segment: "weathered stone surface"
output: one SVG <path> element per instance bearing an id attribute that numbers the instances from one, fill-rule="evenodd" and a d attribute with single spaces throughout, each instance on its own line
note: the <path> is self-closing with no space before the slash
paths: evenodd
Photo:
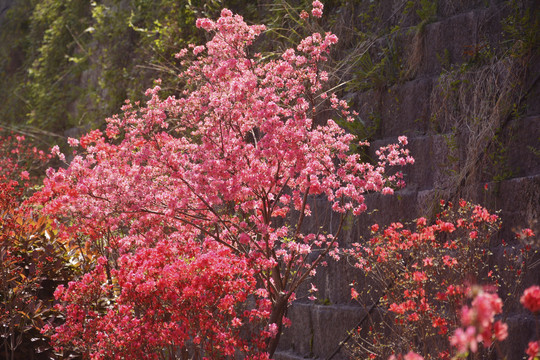
<path id="1" fill-rule="evenodd" d="M 392 86 L 388 89 L 368 90 L 352 95 L 353 103 L 365 125 L 371 126 L 380 121 L 380 127 L 369 135 L 375 138 L 369 153 L 373 159 L 376 148 L 397 141 L 397 136 L 403 134 L 409 137 L 409 148 L 416 160 L 415 164 L 402 169 L 408 186 L 392 196 L 372 194 L 366 196 L 367 212 L 357 217 L 348 219 L 340 237 L 340 245 L 347 247 L 370 236 L 369 228 L 374 222 L 384 226 L 396 221 L 407 222 L 419 216 L 433 217 L 438 208 L 439 200 L 466 193 L 468 200 L 481 204 L 493 212 L 499 210 L 504 225 L 489 245 L 494 255 L 490 260 L 492 266 L 503 264 L 501 238 L 511 242 L 515 232 L 527 226 L 540 233 L 540 159 L 533 150 L 539 150 L 540 126 L 540 87 L 538 53 L 531 59 L 521 107 L 524 116 L 517 119 L 504 119 L 503 129 L 497 133 L 497 139 L 489 139 L 486 149 L 477 149 L 484 158 L 477 168 L 479 175 L 472 181 L 463 182 L 457 191 L 454 175 L 461 170 L 470 155 L 466 146 L 468 138 L 459 132 L 454 136 L 453 123 L 446 126 L 434 126 L 439 119 L 430 119 L 437 109 L 430 100 L 436 80 L 443 70 L 469 61 L 471 54 L 489 44 L 496 53 L 503 36 L 501 20 L 508 16 L 510 8 L 505 0 L 439 0 L 437 21 L 425 27 L 422 59 L 415 78 Z M 319 269 L 312 282 L 319 289 L 317 302 L 308 303 L 306 299 L 309 283 L 299 289 L 298 295 L 305 297 L 293 305 L 289 313 L 293 323 L 292 328 L 286 330 L 277 359 L 296 360 L 300 358 L 323 359 L 331 353 L 358 319 L 363 311 L 352 306 L 349 284 L 354 280 L 360 287 L 365 280 L 361 272 L 353 268 L 345 261 L 335 262 L 329 259 L 327 267 Z M 515 297 L 505 302 L 505 314 L 509 314 L 508 319 L 510 338 L 503 343 L 503 351 L 512 359 L 522 359 L 527 342 L 534 338 L 534 322 Z M 323 198 L 314 198 L 312 202 L 312 217 L 306 220 L 306 227 L 335 231 L 339 224 L 339 217 L 331 212 L 329 204 Z M 501 294 L 521 292 L 527 286 L 540 282 L 540 254 L 532 258 L 522 284 L 517 287 L 501 288 Z M 390 18 L 400 1 L 383 0 L 377 16 L 389 16 L 388 25 L 416 25 L 419 19 L 410 13 L 407 18 Z M 397 34 L 399 50 L 406 54 L 413 37 L 403 29 L 403 34 Z M 495 159 L 492 152 L 495 140 L 499 142 L 499 159 Z M 334 359 L 346 359 L 346 355 L 341 351 Z M 361 300 L 367 305 L 370 299 L 364 294 Z M 535 6 L 532 1 L 527 4 L 532 10 Z M 505 177 L 506 168 L 512 169 Z M 512 250 L 519 252 L 519 247 Z"/>
<path id="2" fill-rule="evenodd" d="M 528 91 L 528 92 L 525 104 L 526 106 L 526 116 L 532 116 L 540 114 L 540 101 L 537 100 L 540 99 L 540 54 L 535 54 L 537 55 L 533 56 L 530 62 L 529 71 L 530 76 L 528 76 L 527 81 L 525 87 Z"/>
<path id="3" fill-rule="evenodd" d="M 500 38 L 500 24 L 494 17 L 500 16 L 500 10 L 497 6 L 487 9 L 477 9 L 464 13 L 430 24 L 426 26 L 424 54 L 422 63 L 419 70 L 419 74 L 428 75 L 435 75 L 441 72 L 442 66 L 451 64 L 459 65 L 470 59 L 471 54 L 478 50 L 480 46 L 485 46 L 487 42 L 494 43 Z"/>
<path id="4" fill-rule="evenodd" d="M 428 130 L 429 122 L 430 110 L 429 106 L 432 87 L 432 80 L 428 78 L 415 80 L 393 86 L 383 94 L 381 112 L 382 120 L 381 124 L 383 137 L 403 135 L 413 136 L 425 134 Z"/>
<path id="5" fill-rule="evenodd" d="M 449 189 L 454 183 L 454 173 L 459 170 L 459 161 L 460 155 L 458 149 L 452 146 L 452 134 L 444 134 L 442 135 L 435 135 L 431 137 L 433 143 L 432 150 L 433 157 L 429 171 L 433 172 L 433 189 Z"/>
<path id="6" fill-rule="evenodd" d="M 526 227 L 531 228 L 538 234 L 539 227 L 538 220 L 540 217 L 540 173 L 533 176 L 511 179 L 503 181 L 500 184 L 494 183 L 487 184 L 491 189 L 486 200 L 490 204 L 493 209 L 502 209 L 501 216 L 504 226 L 501 232 L 500 236 L 508 240 L 513 238 L 514 230 L 518 230 Z"/>
<path id="7" fill-rule="evenodd" d="M 294 326 L 290 328 L 285 328 L 280 340 L 279 349 L 288 350 L 292 351 L 303 356 L 311 356 L 312 352 L 311 345 L 313 333 L 313 323 L 311 313 L 312 304 L 308 304 L 297 302 L 288 310 L 287 316 L 291 321 Z"/>
<path id="8" fill-rule="evenodd" d="M 309 359 L 311 358 L 295 354 L 294 352 L 289 350 L 290 351 L 278 351 L 274 354 L 273 359 L 276 360 L 304 360 Z"/>
<path id="9" fill-rule="evenodd" d="M 291 353 L 301 357 L 314 359 L 321 358 L 323 359 L 332 354 L 339 344 L 347 335 L 350 330 L 354 329 L 366 312 L 362 308 L 353 306 L 328 306 L 299 303 L 295 303 L 288 315 L 293 323 L 297 322 L 293 329 L 286 329 L 283 333 L 279 348 L 279 353 L 277 359 L 291 359 Z M 335 360 L 345 359 L 344 353 L 342 351 L 334 356 Z"/>
<path id="10" fill-rule="evenodd" d="M 468 12 L 471 10 L 486 7 L 490 5 L 483 0 L 438 0 L 438 13 L 439 17 L 443 18 L 447 18 L 461 13 Z"/>
<path id="11" fill-rule="evenodd" d="M 498 165 L 502 167 L 507 167 L 510 172 L 509 175 L 521 177 L 540 173 L 540 115 L 517 119 L 509 125 L 504 137 L 508 139 L 507 143 L 502 143 L 500 147 L 496 149 L 499 153 L 501 157 L 501 162 L 507 162 Z"/>
<path id="12" fill-rule="evenodd" d="M 534 320 L 525 314 L 521 314 L 519 315 L 515 315 L 505 319 L 508 326 L 508 331 L 509 337 L 501 345 L 501 349 L 504 354 L 508 354 L 508 360 L 521 360 L 525 358 L 525 350 L 529 341 L 536 340 L 535 327 Z"/>

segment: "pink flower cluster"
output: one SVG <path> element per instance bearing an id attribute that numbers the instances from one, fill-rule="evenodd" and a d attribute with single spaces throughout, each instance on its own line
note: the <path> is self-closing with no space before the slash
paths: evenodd
<path id="1" fill-rule="evenodd" d="M 411 351 L 405 355 L 403 355 L 399 354 L 398 356 L 394 355 L 391 356 L 387 359 L 390 360 L 424 360 L 424 358 L 420 355 L 412 351 Z"/>
<path id="2" fill-rule="evenodd" d="M 311 12 L 314 17 L 321 18 L 323 14 L 323 10 L 324 6 L 319 0 L 316 0 L 312 2 L 312 7 L 313 7 Z"/>
<path id="3" fill-rule="evenodd" d="M 154 248 L 142 248 L 133 254 L 125 254 L 118 260 L 119 270 L 108 269 L 109 263 L 104 257 L 98 258 L 98 266 L 91 272 L 86 274 L 78 281 L 57 288 L 54 295 L 62 303 L 56 307 L 66 313 L 66 322 L 55 329 L 51 338 L 55 344 L 69 347 L 88 354 L 93 358 L 122 359 L 128 355 L 140 359 L 152 359 L 154 355 L 173 344 L 182 347 L 192 342 L 199 345 L 209 356 L 232 355 L 239 349 L 247 350 L 251 348 L 239 335 L 243 322 L 260 315 L 255 311 L 238 313 L 237 308 L 254 288 L 256 280 L 248 275 L 254 272 L 247 268 L 247 262 L 230 256 L 230 251 L 223 249 L 210 249 L 200 256 L 188 255 L 175 243 L 162 241 Z M 115 278 L 114 285 L 108 281 L 107 271 Z M 44 332 L 53 332 L 49 327 Z"/>
<path id="4" fill-rule="evenodd" d="M 531 312 L 536 313 L 540 311 L 540 286 L 532 286 L 526 289 L 520 300 L 524 307 L 531 311 Z"/>
<path id="5" fill-rule="evenodd" d="M 471 308 L 464 306 L 461 311 L 461 320 L 463 328 L 458 328 L 451 337 L 450 341 L 453 346 L 457 348 L 458 353 L 463 354 L 469 350 L 474 353 L 478 351 L 478 346 L 481 342 L 488 348 L 494 340 L 501 341 L 505 339 L 508 335 L 508 326 L 500 321 L 495 321 L 495 315 L 502 313 L 502 300 L 494 293 L 487 292 L 479 288 L 475 287 L 471 291 L 475 293 Z"/>
<path id="6" fill-rule="evenodd" d="M 529 357 L 528 360 L 536 360 L 540 358 L 540 340 L 538 341 L 533 341 L 528 343 L 528 347 L 526 351 L 526 354 L 530 356 Z"/>
<path id="7" fill-rule="evenodd" d="M 436 219 L 430 224 L 426 218 L 419 218 L 412 224 L 393 223 L 384 228 L 376 224 L 371 227 L 372 237 L 361 243 L 353 243 L 345 252 L 353 257 L 355 266 L 365 271 L 367 276 L 390 289 L 379 301 L 392 317 L 397 334 L 409 334 L 394 337 L 383 335 L 383 330 L 373 331 L 373 346 L 369 351 L 384 357 L 390 356 L 389 349 L 407 346 L 414 351 L 420 350 L 425 343 L 435 344 L 422 354 L 429 357 L 450 358 L 446 343 L 449 332 L 459 326 L 459 319 L 454 309 L 459 308 L 466 297 L 467 287 L 463 284 L 466 279 L 479 273 L 486 258 L 483 252 L 491 234 L 499 228 L 499 219 L 480 206 L 460 200 L 459 206 L 444 202 L 446 209 L 436 215 Z M 461 346 L 460 350 L 476 349 L 479 342 L 490 344 L 495 340 L 501 340 L 506 336 L 507 328 L 505 324 L 494 321 L 494 316 L 502 311 L 502 302 L 493 294 L 486 291 L 474 301 L 471 309 L 464 308 L 462 322 L 464 329 L 457 330 L 453 337 L 456 346 Z M 351 288 L 351 298 L 358 299 L 360 295 Z M 469 236 L 471 231 L 476 231 L 479 235 L 474 239 Z M 412 334 L 422 334 L 423 338 L 419 342 L 417 335 Z"/>
<path id="8" fill-rule="evenodd" d="M 540 286 L 535 285 L 526 289 L 523 294 L 520 300 L 523 306 L 532 312 L 537 316 L 540 315 Z M 535 360 L 540 359 L 540 340 L 539 340 L 529 342 L 526 352 L 529 356 L 528 360 Z M 521 233 L 526 235 L 524 236 L 529 236 L 529 234 L 533 232 L 529 229 L 527 229 Z"/>

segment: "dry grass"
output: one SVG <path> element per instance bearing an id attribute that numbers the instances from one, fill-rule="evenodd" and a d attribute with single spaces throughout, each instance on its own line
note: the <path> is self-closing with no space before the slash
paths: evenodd
<path id="1" fill-rule="evenodd" d="M 445 134 L 450 133 L 457 138 L 460 151 L 458 169 L 451 175 L 450 188 L 445 190 L 450 190 L 452 197 L 469 195 L 470 185 L 478 183 L 482 174 L 482 167 L 487 151 L 494 140 L 497 131 L 502 128 L 522 96 L 520 92 L 526 71 L 526 64 L 521 60 L 509 56 L 501 59 L 495 59 L 486 65 L 469 69 L 463 67 L 459 70 L 450 71 L 440 76 L 430 98 L 433 117 L 439 127 L 438 132 Z"/>

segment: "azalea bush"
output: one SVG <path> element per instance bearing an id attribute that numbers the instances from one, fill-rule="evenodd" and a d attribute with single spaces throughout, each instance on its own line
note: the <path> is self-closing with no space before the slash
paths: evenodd
<path id="1" fill-rule="evenodd" d="M 506 358 L 500 344 L 508 337 L 508 325 L 496 317 L 503 312 L 503 302 L 496 293 L 494 286 L 481 286 L 475 285 L 469 287 L 467 291 L 467 297 L 472 299 L 470 306 L 465 304 L 461 308 L 459 312 L 461 327 L 457 328 L 449 338 L 451 344 L 455 351 L 454 359 L 465 359 L 480 353 L 481 348 L 489 349 L 491 347 L 496 348 L 497 358 Z M 540 310 L 540 286 L 534 285 L 525 290 L 520 300 L 524 307 L 532 312 L 537 316 Z M 529 342 L 526 352 L 529 360 L 534 360 L 540 358 L 540 340 Z M 408 360 L 421 360 L 425 358 L 411 350 L 406 356 L 399 354 L 390 356 L 389 360 L 403 359 Z M 538 317 L 536 325 L 538 330 Z"/>
<path id="2" fill-rule="evenodd" d="M 47 167 L 52 154 L 46 154 L 43 150 L 39 149 L 23 135 L 19 135 L 9 131 L 0 128 L 0 181 L 5 184 L 10 184 L 13 192 L 8 196 L 18 199 L 33 186 L 39 183 L 44 171 Z M 6 197 L 9 195 L 4 191 Z"/>
<path id="3" fill-rule="evenodd" d="M 501 312 L 502 302 L 495 300 L 496 294 L 486 291 L 476 297 L 472 304 L 473 308 L 493 300 L 493 311 L 480 314 L 477 321 L 470 311 L 464 321 L 460 310 L 471 293 L 470 286 L 474 284 L 492 285 L 494 290 L 501 286 L 510 293 L 517 291 L 525 270 L 530 248 L 524 246 L 522 252 L 515 254 L 509 249 L 502 250 L 502 267 L 493 266 L 493 255 L 489 249 L 490 240 L 500 227 L 499 216 L 490 213 L 483 207 L 461 200 L 457 206 L 443 201 L 444 209 L 430 225 L 426 218 L 419 218 L 410 226 L 395 222 L 383 230 L 377 225 L 372 226 L 373 237 L 369 241 L 355 244 L 347 251 L 356 267 L 363 269 L 368 274 L 361 293 L 354 286 L 351 290 L 353 297 L 362 302 L 378 301 L 380 311 L 370 317 L 369 324 L 355 334 L 351 352 L 361 358 L 387 358 L 395 354 L 418 353 L 428 359 L 451 358 L 450 341 L 461 354 L 469 349 L 464 342 L 465 338 L 472 336 L 487 347 L 495 340 L 505 339 L 502 323 L 492 324 L 493 316 Z M 462 324 L 466 327 L 465 332 L 458 332 L 449 340 L 453 330 Z M 519 235 L 523 238 L 535 237 L 530 229 L 526 229 Z M 470 344 L 477 350 L 476 344 Z"/>
<path id="4" fill-rule="evenodd" d="M 199 19 L 196 25 L 213 35 L 208 43 L 181 50 L 176 56 L 186 69 L 179 75 L 186 87 L 179 97 L 160 98 L 160 81 L 146 93 L 151 98 L 145 104 L 126 102 L 122 114 L 108 119 L 106 131 L 94 130 L 80 138 L 68 140 L 74 149 L 73 159 L 65 169 L 49 170 L 42 190 L 33 200 L 43 205 L 44 212 L 64 219 L 65 230 L 101 255 L 95 267 L 78 280 L 58 289 L 55 294 L 68 318 L 62 326 L 48 328 L 57 347 L 73 348 L 90 358 L 173 358 L 185 353 L 195 357 L 228 358 L 244 353 L 254 358 L 267 358 L 275 352 L 283 326 L 289 324 L 285 313 L 299 286 L 310 278 L 330 255 L 338 259 L 341 227 L 331 234 L 303 227 L 304 218 L 311 215 L 308 201 L 311 196 L 325 196 L 342 220 L 350 213 L 357 215 L 365 211 L 364 194 L 371 191 L 387 194 L 404 185 L 400 172 L 387 173 L 387 167 L 412 163 L 405 136 L 379 150 L 377 164 L 363 163 L 359 155 L 348 153 L 354 137 L 341 129 L 331 117 L 355 120 L 346 103 L 324 89 L 329 76 L 322 67 L 337 39 L 336 35 L 315 33 L 303 39 L 296 49 L 288 49 L 276 58 L 264 58 L 255 52 L 252 45 L 265 27 L 246 24 L 241 17 L 223 9 L 219 20 Z M 311 16 L 321 17 L 323 5 L 315 0 Z M 66 156 L 53 149 L 62 160 Z"/>
<path id="5" fill-rule="evenodd" d="M 33 358 L 39 354 L 50 357 L 54 355 L 47 337 L 40 332 L 49 323 L 57 323 L 62 316 L 54 307 L 53 291 L 57 285 L 72 279 L 77 272 L 79 253 L 69 240 L 60 233 L 54 221 L 37 213 L 33 208 L 24 204 L 23 199 L 39 181 L 39 168 L 47 163 L 48 157 L 44 152 L 39 150 L 22 136 L 8 133 L 0 138 L 0 353 L 5 359 L 22 358 Z"/>
<path id="6" fill-rule="evenodd" d="M 45 353 L 49 356 L 53 355 L 49 340 L 41 331 L 47 324 L 61 322 L 62 315 L 54 306 L 53 292 L 57 285 L 68 282 L 78 273 L 80 253 L 58 230 L 53 220 L 36 214 L 30 209 L 24 207 L 12 195 L 15 191 L 4 183 L 0 183 L 0 329 L 0 350 L 6 359 L 15 357 L 31 358 L 38 353 Z"/>

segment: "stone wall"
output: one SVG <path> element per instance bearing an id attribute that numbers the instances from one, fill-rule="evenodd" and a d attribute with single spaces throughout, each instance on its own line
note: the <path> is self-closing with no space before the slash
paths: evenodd
<path id="1" fill-rule="evenodd" d="M 409 27 L 399 34 L 401 53 L 407 56 L 409 49 L 418 45 L 413 75 L 389 85 L 349 94 L 364 121 L 380 121 L 370 151 L 390 142 L 395 142 L 398 135 L 407 134 L 416 163 L 404 170 L 408 186 L 393 196 L 369 195 L 367 199 L 368 212 L 350 221 L 340 241 L 343 247 L 361 238 L 372 223 L 387 224 L 394 221 L 406 221 L 422 215 L 432 215 L 439 198 L 454 198 L 462 196 L 485 206 L 492 211 L 501 210 L 503 227 L 493 242 L 493 251 L 497 253 L 501 239 L 511 239 L 513 230 L 528 227 L 540 234 L 538 219 L 540 208 L 540 58 L 537 47 L 525 58 L 526 64 L 513 65 L 505 62 L 504 49 L 508 47 L 501 22 L 511 14 L 512 9 L 509 1 L 470 1 L 440 0 L 435 20 L 423 27 L 419 44 Z M 293 304 L 288 313 L 293 325 L 284 332 L 275 359 L 327 359 L 367 311 L 350 300 L 350 284 L 353 280 L 362 283 L 362 275 L 343 260 L 320 270 L 312 282 L 319 288 L 318 301 L 299 300 Z M 485 88 L 486 95 L 495 94 L 493 108 L 484 109 L 471 131 L 488 131 L 486 138 L 473 139 L 475 133 L 467 133 L 465 120 L 449 116 L 448 103 L 441 92 L 442 81 L 458 69 L 466 75 L 473 51 L 482 52 L 487 46 L 500 60 L 476 67 L 477 74 L 488 76 L 486 84 L 500 88 L 505 85 L 497 82 L 514 78 L 519 85 L 505 95 Z M 522 359 L 527 342 L 534 336 L 534 326 L 527 314 L 515 305 L 509 317 L 510 337 L 505 344 L 511 348 L 510 359 Z M 322 226 L 330 231 L 338 225 L 324 199 L 313 199 L 311 226 Z M 381 14 L 391 21 L 399 1 L 384 0 L 379 3 Z M 540 270 L 538 266 L 530 269 L 525 285 L 540 284 Z M 462 114 L 464 118 L 475 114 L 475 98 L 460 105 L 471 114 Z M 538 4 L 532 1 L 527 4 L 531 14 L 538 14 Z M 347 359 L 346 351 L 339 351 L 332 359 Z M 415 20 L 401 17 L 401 24 L 413 25 Z M 519 110 L 512 112 L 507 108 L 515 105 Z M 494 128 L 490 130 L 487 122 L 492 122 Z"/>

